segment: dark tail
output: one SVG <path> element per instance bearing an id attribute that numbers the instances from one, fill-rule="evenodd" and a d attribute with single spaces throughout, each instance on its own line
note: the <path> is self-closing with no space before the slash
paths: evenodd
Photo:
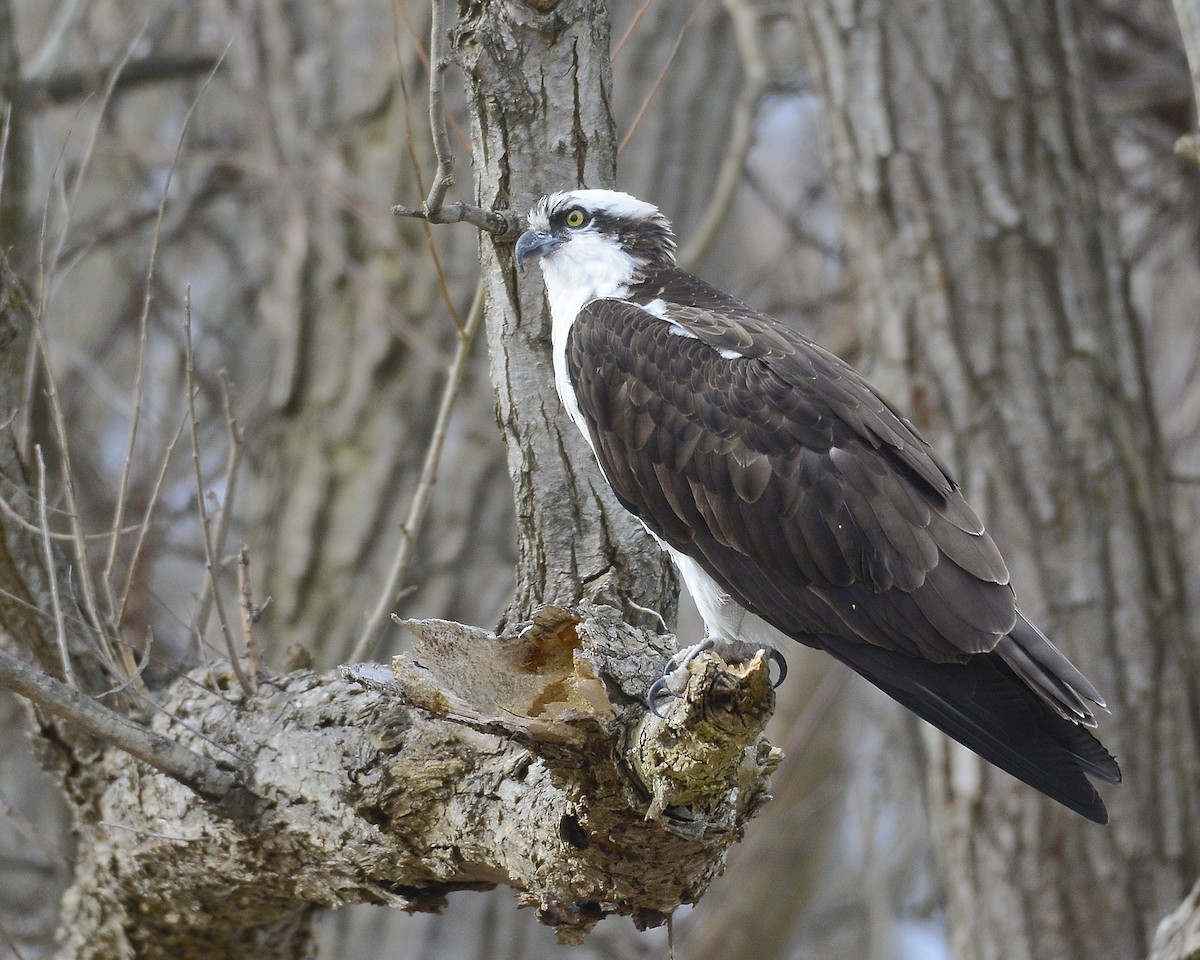
<path id="1" fill-rule="evenodd" d="M 1095 725 L 1082 697 L 1101 704 L 1093 686 L 1022 616 L 1016 629 L 992 653 L 973 656 L 965 663 L 934 663 L 860 643 L 839 643 L 826 649 L 906 707 L 998 767 L 1095 823 L 1108 822 L 1107 808 L 1087 776 L 1115 784 L 1122 778 L 1116 761 L 1084 725 Z"/>

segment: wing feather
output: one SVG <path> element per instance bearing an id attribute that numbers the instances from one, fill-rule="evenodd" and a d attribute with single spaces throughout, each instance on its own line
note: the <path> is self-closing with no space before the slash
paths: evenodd
<path id="1" fill-rule="evenodd" d="M 696 561 L 735 601 L 785 634 L 834 654 L 904 704 L 989 760 L 1092 819 L 1103 820 L 1105 808 L 1084 774 L 1115 782 L 1120 775 L 1115 761 L 1082 726 L 1095 722 L 1085 701 L 1102 702 L 1092 685 L 1016 610 L 1005 563 L 952 476 L 915 429 L 846 364 L 818 346 L 698 281 L 679 272 L 645 285 L 639 296 L 666 304 L 652 313 L 625 300 L 599 299 L 583 306 L 567 338 L 567 371 L 601 467 L 622 503 L 667 544 Z"/>
<path id="2" fill-rule="evenodd" d="M 1015 622 L 1015 608 L 1002 559 L 952 479 L 913 430 L 847 366 L 809 342 L 749 312 L 725 326 L 712 313 L 668 303 L 670 322 L 683 325 L 694 337 L 672 335 L 668 322 L 622 300 L 596 300 L 583 307 L 568 340 L 568 361 L 573 385 L 606 474 L 624 503 L 672 546 L 695 556 L 710 575 L 770 624 L 789 624 L 791 633 L 822 633 L 828 627 L 826 606 L 859 603 L 870 610 L 839 611 L 839 629 L 859 630 L 880 646 L 949 661 L 993 647 Z M 856 585 L 862 588 L 860 600 L 849 600 L 838 593 Z M 815 618 L 805 590 L 821 595 Z M 720 350 L 742 351 L 744 358 L 728 359 Z"/>

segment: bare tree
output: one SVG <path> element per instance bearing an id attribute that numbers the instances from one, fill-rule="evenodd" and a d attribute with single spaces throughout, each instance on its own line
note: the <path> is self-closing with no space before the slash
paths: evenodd
<path id="1" fill-rule="evenodd" d="M 944 899 L 955 955 L 1137 956 L 1195 878 L 1195 676 L 1186 591 L 1195 588 L 1194 377 L 1187 363 L 1197 276 L 1187 174 L 1163 165 L 1158 119 L 1187 69 L 1168 5 L 1108 3 L 1079 24 L 1061 5 L 1035 15 L 993 3 L 830 8 L 820 5 L 613 3 L 614 44 L 602 2 L 459 4 L 413 2 L 207 2 L 153 10 L 0 2 L 1 98 L 10 103 L 0 242 L 28 284 L 5 277 L 6 374 L 6 511 L 5 648 L 22 658 L 4 676 L 42 706 L 0 714 L 10 732 L 27 723 L 54 783 L 43 787 L 5 754 L 4 829 L 42 845 L 31 855 L 0 850 L 30 912 L 52 882 L 74 882 L 61 916 L 67 955 L 306 955 L 370 955 L 378 935 L 431 955 L 556 956 L 537 920 L 574 940 L 612 911 L 653 926 L 727 867 L 728 874 L 677 927 L 689 956 L 893 956 L 914 926 L 935 937 Z M 1014 565 L 1022 600 L 1108 693 L 1129 783 L 1114 795 L 1110 832 L 1082 828 L 954 752 L 816 657 L 795 658 L 771 737 L 788 752 L 746 845 L 730 848 L 777 758 L 758 733 L 771 699 L 758 673 L 738 677 L 755 709 L 732 714 L 718 741 L 755 774 L 729 806 L 729 785 L 677 783 L 655 731 L 694 732 L 685 710 L 660 729 L 639 704 L 666 643 L 651 609 L 673 620 L 674 584 L 661 556 L 618 508 L 562 414 L 545 370 L 548 326 L 535 278 L 518 278 L 510 262 L 512 227 L 536 194 L 566 186 L 612 184 L 620 152 L 620 185 L 660 204 L 675 219 L 690 265 L 868 367 L 951 455 Z M 655 956 L 663 941 L 609 921 L 588 938 L 586 956 Z M 394 649 L 415 631 L 421 647 L 394 672 L 324 673 L 356 649 Z M 223 620 L 234 648 L 257 636 L 269 666 L 250 695 L 227 664 Z M 64 788 L 79 837 L 75 851 L 50 837 L 50 787 Z M 361 903 L 435 910 L 456 890 L 441 918 L 406 922 L 399 911 L 343 911 L 319 924 L 320 906 Z M 69 502 L 50 388 L 57 394 L 75 489 Z M 674 806 L 690 806 L 710 833 L 691 837 Z M 394 202 L 424 210 L 431 223 L 387 214 Z M 388 612 L 447 620 L 392 626 Z M 816 145 L 823 128 L 835 193 Z M 497 633 L 452 624 L 502 621 Z"/>

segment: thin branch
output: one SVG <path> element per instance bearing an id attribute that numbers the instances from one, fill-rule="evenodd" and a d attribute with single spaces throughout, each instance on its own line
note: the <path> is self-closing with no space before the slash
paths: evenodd
<path id="1" fill-rule="evenodd" d="M 151 661 L 153 648 L 153 630 L 148 626 L 146 632 L 146 641 L 142 655 L 135 668 L 126 679 L 116 686 L 106 691 L 94 695 L 97 700 L 118 695 L 131 688 L 138 688 L 142 693 L 146 692 L 145 684 L 141 682 L 141 678 Z"/>
<path id="2" fill-rule="evenodd" d="M 224 54 L 206 53 L 190 54 L 161 53 L 131 61 L 120 73 L 116 89 L 125 89 L 168 80 L 185 79 L 214 71 L 223 59 Z M 94 88 L 96 76 L 105 76 L 109 69 L 102 67 L 92 70 L 64 70 L 47 76 L 28 79 L 22 84 L 22 92 L 31 103 L 45 102 L 59 104 L 85 96 Z"/>
<path id="3" fill-rule="evenodd" d="M 147 276 L 145 293 L 139 319 L 136 370 L 131 406 L 129 437 L 115 502 L 113 519 L 106 560 L 102 573 L 101 581 L 114 632 L 120 633 L 121 621 L 117 619 L 120 608 L 115 598 L 113 583 L 115 566 L 117 561 L 124 515 L 128 499 L 129 485 L 140 420 L 144 385 L 149 305 L 151 300 L 150 283 L 156 255 L 152 251 Z M 152 247 L 156 252 L 167 192 L 164 188 L 159 208 L 159 216 Z"/>
<path id="4" fill-rule="evenodd" d="M 413 23 L 407 4 L 402 2 L 394 5 L 395 11 L 403 21 L 407 30 L 414 50 L 420 63 L 428 72 L 430 68 L 428 53 L 423 40 Z M 445 116 L 461 149 L 470 156 L 472 152 L 472 145 L 454 115 L 450 113 Z M 397 56 L 397 64 L 402 68 L 398 74 L 400 82 L 404 84 L 403 57 L 400 52 L 400 40 L 397 32 L 394 38 Z"/>
<path id="5" fill-rule="evenodd" d="M 10 521 L 25 531 L 42 536 L 45 532 L 40 525 L 32 523 L 19 513 L 16 508 L 0 493 L 0 511 L 6 515 Z M 69 533 L 63 533 L 51 531 L 49 535 L 54 542 L 74 543 L 74 536 Z M 84 540 L 93 541 L 106 540 L 110 537 L 111 531 L 106 531 L 86 534 Z M 130 524 L 121 530 L 123 534 L 131 533 L 139 529 L 138 524 Z M 52 510 L 47 509 L 52 513 L 66 515 L 65 513 L 56 509 Z"/>
<path id="6" fill-rule="evenodd" d="M 447 377 L 433 431 L 409 513 L 401 527 L 399 543 L 383 589 L 349 658 L 350 662 L 362 661 L 372 656 L 388 617 L 407 576 L 417 535 L 426 515 L 436 481 L 443 448 L 454 406 L 467 368 L 470 351 L 483 316 L 484 286 L 479 283 L 466 323 L 459 334 L 455 352 Z"/>
<path id="7" fill-rule="evenodd" d="M 35 450 L 37 470 L 39 518 L 43 535 L 43 555 L 50 591 L 56 631 L 56 637 L 60 652 L 64 677 L 69 685 L 75 689 L 78 685 L 68 647 L 64 615 L 59 592 L 57 571 L 47 515 L 46 506 L 47 501 L 46 488 L 45 465 L 41 445 L 36 445 Z"/>
<path id="8" fill-rule="evenodd" d="M 432 210 L 395 205 L 391 208 L 394 215 L 425 220 L 433 224 L 453 224 L 465 222 L 496 236 L 500 240 L 515 239 L 525 227 L 524 220 L 521 214 L 511 210 L 485 210 L 479 207 L 461 202 L 457 202 Z"/>
<path id="9" fill-rule="evenodd" d="M 117 611 L 116 623 L 123 622 L 138 565 L 151 523 L 154 512 L 160 500 L 170 462 L 187 420 L 186 412 L 180 419 L 179 426 L 164 452 L 156 479 L 151 491 L 128 563 L 126 580 Z"/>
<path id="10" fill-rule="evenodd" d="M 62 222 L 55 248 L 51 254 L 48 268 L 44 253 L 46 218 L 50 205 L 44 211 L 39 253 L 40 272 L 39 277 L 39 314 L 44 316 L 49 307 L 48 278 L 55 273 L 69 229 L 82 183 L 87 173 L 101 127 L 121 73 L 128 64 L 136 47 L 140 44 L 148 26 L 148 22 L 142 26 L 110 73 L 99 103 L 95 120 L 83 152 L 69 196 L 65 199 Z M 61 154 L 56 169 L 61 163 Z"/>
<path id="11" fill-rule="evenodd" d="M 74 555 L 84 596 L 84 613 L 93 628 L 108 664 L 116 672 L 116 654 L 110 633 L 103 621 L 88 557 L 82 522 L 77 505 L 75 481 L 65 421 L 50 360 L 45 324 L 50 299 L 49 278 L 55 274 L 83 181 L 98 138 L 101 124 L 120 72 L 131 57 L 146 28 L 144 24 L 110 76 L 100 103 L 97 117 L 88 140 L 69 196 L 65 198 L 63 218 L 58 238 L 47 266 L 45 246 L 49 202 L 44 210 L 39 245 L 38 309 L 32 317 L 36 349 L 43 374 L 62 467 L 64 499 L 75 544 Z M 27 369 L 27 387 L 31 388 L 37 365 L 30 363 Z M 27 412 L 33 406 L 26 403 Z M 27 428 L 22 434 L 29 436 Z"/>
<path id="12" fill-rule="evenodd" d="M 429 120 L 437 167 L 425 204 L 425 211 L 441 211 L 447 192 L 454 183 L 453 173 L 454 157 L 450 151 L 449 138 L 445 122 L 444 91 L 444 75 L 449 63 L 445 55 L 444 0 L 431 0 Z"/>
<path id="13" fill-rule="evenodd" d="M 694 266 L 705 254 L 727 218 L 728 211 L 742 177 L 747 157 L 754 142 L 755 132 L 754 123 L 758 105 L 769 84 L 769 71 L 759 32 L 759 10 L 747 0 L 725 0 L 725 6 L 733 24 L 744 77 L 731 119 L 731 128 L 727 146 L 705 215 L 677 259 L 686 267 Z"/>
<path id="14" fill-rule="evenodd" d="M 200 461 L 199 425 L 195 410 L 195 396 L 196 392 L 192 333 L 190 285 L 185 288 L 185 381 L 187 396 L 188 418 L 191 433 L 193 469 L 205 556 L 207 577 L 231 665 L 244 692 L 248 695 L 253 693 L 252 686 L 242 667 L 237 653 L 217 578 L 217 571 L 213 539 Z"/>
<path id="15" fill-rule="evenodd" d="M 248 674 L 256 689 L 259 676 L 263 667 L 262 648 L 257 635 L 257 625 L 263 610 L 254 604 L 250 572 L 249 549 L 244 543 L 240 548 L 238 560 L 238 581 L 241 606 L 244 646 L 247 652 Z M 264 606 L 269 602 L 269 597 Z"/>
<path id="16" fill-rule="evenodd" d="M 63 718 L 79 728 L 133 756 L 211 800 L 235 799 L 234 794 L 242 792 L 240 770 L 236 773 L 162 735 L 144 728 L 75 689 L 31 667 L 0 649 L 0 684 L 31 701 L 46 712 Z"/>
<path id="17" fill-rule="evenodd" d="M 243 453 L 243 434 L 236 418 L 232 396 L 232 390 L 227 371 L 222 370 L 217 374 L 220 382 L 228 437 L 226 469 L 223 482 L 224 498 L 219 510 L 214 541 L 216 557 L 224 557 L 230 517 L 236 493 L 240 465 Z M 196 619 L 196 627 L 201 635 L 206 631 L 211 608 L 211 593 L 206 581 Z"/>
<path id="18" fill-rule="evenodd" d="M 438 278 L 441 296 L 454 322 L 457 331 L 461 334 L 463 327 L 463 322 L 450 294 L 445 273 L 429 223 L 427 218 L 422 225 L 430 255 Z M 399 81 L 405 109 L 403 111 L 406 133 L 405 139 L 419 189 L 424 191 L 423 174 L 420 161 L 415 148 L 416 139 L 413 132 L 410 117 L 408 87 L 401 73 Z"/>
<path id="19" fill-rule="evenodd" d="M 630 23 L 614 48 L 610 56 L 610 63 L 615 64 L 617 59 L 625 46 L 634 33 L 641 20 L 653 2 L 653 0 L 645 0 L 636 12 Z"/>
<path id="20" fill-rule="evenodd" d="M 524 227 L 524 218 L 512 211 L 490 211 L 462 202 L 446 205 L 445 198 L 454 181 L 453 173 L 454 157 L 451 153 L 444 104 L 444 74 L 450 63 L 445 54 L 444 0 L 432 0 L 432 13 L 430 43 L 430 71 L 429 122 L 437 166 L 428 194 L 420 209 L 398 205 L 391 208 L 394 215 L 420 219 L 433 224 L 469 223 L 502 239 L 515 239 Z"/>
<path id="21" fill-rule="evenodd" d="M 646 112 L 653 101 L 675 59 L 687 31 L 697 16 L 707 5 L 707 0 L 703 0 L 693 10 L 683 24 L 668 58 L 642 103 L 629 129 L 620 143 L 617 150 L 618 156 L 623 152 L 636 132 Z"/>

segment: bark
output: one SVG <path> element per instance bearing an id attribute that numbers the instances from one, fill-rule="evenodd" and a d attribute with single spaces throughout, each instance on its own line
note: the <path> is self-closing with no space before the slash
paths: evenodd
<path id="1" fill-rule="evenodd" d="M 694 902 L 721 869 L 728 848 L 766 798 L 766 777 L 780 757 L 760 735 L 774 703 L 767 663 L 761 656 L 746 669 L 696 661 L 687 697 L 673 704 L 665 721 L 647 714 L 642 704 L 656 665 L 642 656 L 648 640 L 663 654 L 662 642 L 625 625 L 606 607 L 575 613 L 550 608 L 506 638 L 443 621 L 415 622 L 420 663 L 399 656 L 391 669 L 365 664 L 343 670 L 346 679 L 304 672 L 269 678 L 251 699 L 238 699 L 230 674 L 199 673 L 170 690 L 152 727 L 194 749 L 249 766 L 252 809 L 226 816 L 179 783 L 109 749 L 86 773 L 96 787 L 81 818 L 77 880 L 64 901 L 64 954 L 80 958 L 308 957 L 314 907 L 366 902 L 413 910 L 439 909 L 450 892 L 508 885 L 567 941 L 576 941 L 608 913 L 629 914 L 642 926 L 660 924 L 682 902 Z"/>
<path id="2" fill-rule="evenodd" d="M 829 149 L 841 200 L 871 373 L 959 468 L 960 478 L 1010 561 L 1020 604 L 1105 692 L 1114 718 L 1102 718 L 1100 734 L 1124 764 L 1125 784 L 1109 796 L 1114 824 L 1103 830 L 1073 819 L 938 736 L 928 737 L 928 797 L 947 894 L 951 953 L 958 958 L 1137 956 L 1147 948 L 1156 920 L 1180 900 L 1195 875 L 1200 774 L 1196 647 L 1188 629 L 1171 499 L 1138 327 L 1129 306 L 1115 232 L 1114 183 L 1104 150 L 1071 6 L 975 0 L 971 3 L 798 6 L 810 63 L 826 106 Z"/>
<path id="3" fill-rule="evenodd" d="M 27 189 L 26 100 L 22 90 L 19 58 L 16 44 L 15 19 L 11 0 L 1 0 L 0 5 L 0 142 L 3 146 L 3 153 L 0 157 L 0 252 L 14 260 L 18 270 L 25 268 L 30 250 L 26 241 Z"/>
<path id="4" fill-rule="evenodd" d="M 669 623 L 674 617 L 675 580 L 664 555 L 653 547 L 642 526 L 617 503 L 580 435 L 564 414 L 551 377 L 549 316 L 538 277 L 518 278 L 511 259 L 513 237 L 481 236 L 480 257 L 485 293 L 485 312 L 499 424 L 508 450 L 509 471 L 515 488 L 518 535 L 517 586 L 509 616 L 521 617 L 540 603 L 572 603 L 582 597 L 615 605 L 634 622 L 655 623 L 655 610 Z M 616 143 L 610 108 L 609 20 L 604 4 L 596 0 L 507 4 L 460 3 L 453 47 L 468 81 L 477 204 L 485 209 L 514 208 L 523 212 L 543 193 L 578 186 L 603 187 L 613 185 Z"/>
<path id="5" fill-rule="evenodd" d="M 386 2 L 358 3 L 345 10 L 324 0 L 247 2 L 227 77 L 228 94 L 245 109 L 221 114 L 217 129 L 273 172 L 255 185 L 254 217 L 220 225 L 230 259 L 250 262 L 229 282 L 252 307 L 245 358 L 231 357 L 251 448 L 244 506 L 262 595 L 274 598 L 262 628 L 274 651 L 300 643 L 329 665 L 348 658 L 379 596 L 413 495 L 455 342 L 455 322 L 430 259 L 432 246 L 440 256 L 453 308 L 465 316 L 474 272 L 473 238 L 464 228 L 427 239 L 419 224 L 390 216 L 389 207 L 415 189 L 408 146 L 428 176 L 430 163 L 423 97 L 427 79 L 413 40 L 397 44 L 397 6 Z M 404 609 L 494 623 L 511 589 L 512 522 L 505 492 L 495 481 L 505 453 L 489 423 L 488 384 L 475 375 L 467 383 L 443 458 L 436 498 L 417 540 Z M 406 3 L 404 13 L 417 31 L 427 30 L 428 4 Z M 236 296 L 223 303 L 214 296 L 205 307 L 234 319 L 245 308 Z M 297 83 L 296 63 L 315 67 Z"/>

